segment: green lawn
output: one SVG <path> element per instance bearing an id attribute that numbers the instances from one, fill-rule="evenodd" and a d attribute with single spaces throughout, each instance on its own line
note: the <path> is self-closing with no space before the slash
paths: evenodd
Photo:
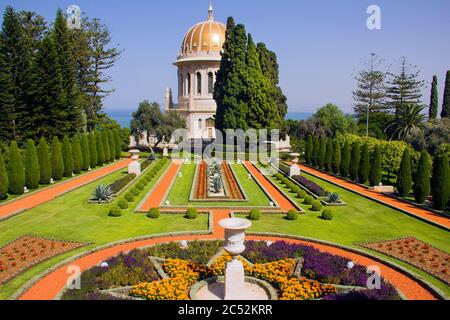
<path id="1" fill-rule="evenodd" d="M 207 230 L 208 220 L 207 215 L 200 215 L 197 220 L 187 220 L 181 215 L 163 215 L 157 220 L 148 219 L 145 215 L 132 213 L 134 209 L 163 173 L 168 165 L 166 165 L 135 201 L 124 213 L 123 217 L 115 218 L 108 217 L 108 205 L 89 204 L 88 200 L 95 187 L 100 184 L 108 185 L 124 174 L 123 172 L 116 172 L 102 179 L 28 211 L 10 219 L 0 223 L 0 246 L 25 234 L 49 237 L 58 239 L 93 243 L 90 245 L 54 258 L 35 267 L 6 284 L 0 288 L 0 298 L 7 298 L 28 280 L 50 267 L 56 263 L 76 254 L 105 244 L 121 240 L 148 235 L 178 231 Z"/>
<path id="2" fill-rule="evenodd" d="M 231 164 L 232 167 L 236 175 L 238 182 L 248 198 L 248 202 L 189 202 L 190 193 L 194 180 L 196 164 L 184 164 L 181 169 L 182 174 L 181 178 L 177 177 L 175 182 L 166 200 L 168 200 L 172 206 L 195 207 L 253 207 L 257 206 L 268 207 L 271 201 L 265 193 L 254 180 L 248 178 L 248 171 L 243 165 L 235 164 Z"/>

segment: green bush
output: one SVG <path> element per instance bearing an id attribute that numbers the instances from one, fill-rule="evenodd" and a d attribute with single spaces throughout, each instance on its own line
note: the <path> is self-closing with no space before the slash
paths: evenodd
<path id="1" fill-rule="evenodd" d="M 3 158 L 2 154 L 0 152 L 0 200 L 4 200 L 7 199 L 8 195 L 7 196 L 8 189 L 9 179 L 8 181 L 8 176 Z"/>
<path id="2" fill-rule="evenodd" d="M 251 210 L 248 217 L 249 220 L 256 221 L 261 219 L 261 213 L 260 211 L 255 209 L 256 210 Z"/>
<path id="3" fill-rule="evenodd" d="M 134 201 L 134 195 L 130 192 L 128 193 L 124 196 L 124 197 L 126 201 L 130 202 L 130 203 Z"/>
<path id="4" fill-rule="evenodd" d="M 419 161 L 417 172 L 414 177 L 415 177 L 414 182 L 414 194 L 416 202 L 420 204 L 424 203 L 427 199 L 430 193 L 431 187 L 430 182 L 431 170 L 430 165 L 431 161 L 428 152 L 424 150 L 421 154 L 421 157 Z"/>
<path id="5" fill-rule="evenodd" d="M 136 185 L 136 188 L 141 191 L 145 188 L 145 186 L 142 181 L 140 182 Z"/>
<path id="6" fill-rule="evenodd" d="M 397 180 L 397 191 L 401 197 L 405 197 L 408 196 L 412 187 L 412 182 L 411 161 L 409 151 L 408 149 L 405 149 L 401 162 Z"/>
<path id="7" fill-rule="evenodd" d="M 88 138 L 87 134 L 82 134 L 81 137 L 80 145 L 82 158 L 82 163 L 81 168 L 83 171 L 87 171 L 89 169 L 90 165 L 91 158 L 89 144 Z"/>
<path id="8" fill-rule="evenodd" d="M 9 189 L 9 193 L 13 195 L 21 195 L 24 193 L 25 179 L 25 173 L 22 159 L 17 143 L 13 141 L 10 146 L 9 154 L 8 169 L 8 175 L 9 183 L 8 187 Z"/>
<path id="9" fill-rule="evenodd" d="M 122 216 L 122 212 L 120 208 L 116 205 L 113 205 L 109 210 L 109 214 L 107 214 L 111 217 L 118 217 Z"/>
<path id="10" fill-rule="evenodd" d="M 433 205 L 434 209 L 439 210 L 445 210 L 448 203 L 450 192 L 450 174 L 449 159 L 447 153 L 446 153 L 441 156 L 436 156 L 433 165 L 432 189 L 433 201 Z"/>
<path id="11" fill-rule="evenodd" d="M 185 217 L 190 220 L 194 220 L 197 219 L 198 215 L 198 213 L 197 209 L 193 208 L 188 208 L 186 212 Z"/>
<path id="12" fill-rule="evenodd" d="M 33 140 L 29 139 L 26 144 L 25 157 L 25 184 L 28 189 L 36 189 L 39 187 L 40 173 L 39 162 L 37 154 L 35 145 Z"/>
<path id="13" fill-rule="evenodd" d="M 52 173 L 52 178 L 56 181 L 58 181 L 62 179 L 64 171 L 64 165 L 62 153 L 61 149 L 61 145 L 58 138 L 56 136 L 53 138 L 52 145 L 51 163 Z"/>
<path id="14" fill-rule="evenodd" d="M 317 212 L 322 210 L 322 205 L 320 201 L 317 200 L 313 202 L 311 207 L 311 211 L 313 211 Z"/>
<path id="15" fill-rule="evenodd" d="M 287 214 L 287 220 L 294 221 L 298 220 L 300 215 L 298 211 L 292 210 L 290 210 Z"/>
<path id="16" fill-rule="evenodd" d="M 135 196 L 138 196 L 140 194 L 140 190 L 136 187 L 138 186 L 134 187 L 129 191 Z"/>
<path id="17" fill-rule="evenodd" d="M 46 185 L 50 184 L 50 180 L 52 175 L 52 171 L 50 159 L 49 155 L 49 151 L 47 143 L 44 137 L 43 136 L 40 140 L 38 147 L 38 159 L 39 163 L 40 175 L 39 183 L 42 184 Z"/>
<path id="18" fill-rule="evenodd" d="M 321 218 L 324 220 L 331 221 L 334 217 L 333 211 L 330 209 L 325 209 L 322 213 L 322 214 Z"/>
<path id="19" fill-rule="evenodd" d="M 297 194 L 299 199 L 305 199 L 307 195 L 306 191 L 302 189 L 299 189 L 299 192 Z"/>
<path id="20" fill-rule="evenodd" d="M 72 177 L 74 170 L 74 165 L 72 148 L 71 143 L 68 137 L 69 136 L 64 136 L 62 143 L 62 153 L 64 165 L 64 177 Z"/>
<path id="21" fill-rule="evenodd" d="M 313 203 L 314 199 L 312 196 L 309 195 L 305 197 L 304 200 L 304 204 L 307 205 L 311 205 Z"/>
<path id="22" fill-rule="evenodd" d="M 73 163 L 73 170 L 75 174 L 80 174 L 82 170 L 83 160 L 81 149 L 81 143 L 78 135 L 76 134 L 72 139 L 71 145 L 72 149 Z"/>
<path id="23" fill-rule="evenodd" d="M 118 206 L 122 209 L 127 209 L 129 207 L 128 202 L 126 199 L 122 198 L 118 201 Z"/>
<path id="24" fill-rule="evenodd" d="M 152 219 L 156 219 L 160 217 L 160 210 L 157 208 L 153 208 L 151 209 L 150 209 L 147 215 L 147 217 Z"/>

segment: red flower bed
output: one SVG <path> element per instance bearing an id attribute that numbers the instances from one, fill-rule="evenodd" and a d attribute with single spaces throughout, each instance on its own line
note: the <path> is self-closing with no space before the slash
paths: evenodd
<path id="1" fill-rule="evenodd" d="M 60 254 L 85 245 L 86 244 L 69 242 L 57 241 L 40 238 L 29 236 L 24 236 L 8 244 L 0 249 L 0 284 L 3 284 L 38 263 Z"/>
<path id="2" fill-rule="evenodd" d="M 434 276 L 448 284 L 450 284 L 450 255 L 427 244 L 414 238 L 405 238 L 403 239 L 373 243 L 363 245 L 362 246 L 398 259 L 408 263 Z"/>
<path id="3" fill-rule="evenodd" d="M 206 162 L 204 162 L 199 165 L 198 169 L 198 173 L 197 177 L 196 186 L 195 198 L 198 199 L 206 199 L 207 197 L 207 166 Z"/>
<path id="4" fill-rule="evenodd" d="M 233 174 L 230 166 L 228 163 L 224 163 L 222 166 L 224 174 L 224 177 L 226 181 L 226 185 L 228 186 L 229 196 L 230 198 L 238 200 L 242 200 L 245 198 L 244 197 L 235 178 Z"/>

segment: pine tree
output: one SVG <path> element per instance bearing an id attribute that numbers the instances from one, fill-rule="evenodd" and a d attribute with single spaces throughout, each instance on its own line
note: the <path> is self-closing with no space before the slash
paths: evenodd
<path id="1" fill-rule="evenodd" d="M 45 185 L 51 184 L 50 183 L 50 182 L 52 175 L 52 169 L 49 154 L 49 150 L 46 139 L 43 136 L 40 140 L 38 147 L 38 156 L 40 172 L 40 176 L 39 183 Z"/>
<path id="2" fill-rule="evenodd" d="M 307 163 L 311 165 L 313 162 L 313 150 L 314 152 L 313 138 L 310 134 L 308 137 L 306 146 L 305 151 L 305 159 Z"/>
<path id="3" fill-rule="evenodd" d="M 450 118 L 450 70 L 448 70 L 446 75 L 446 79 L 444 93 L 443 103 L 441 115 L 441 118 Z"/>
<path id="4" fill-rule="evenodd" d="M 7 199 L 8 195 L 8 191 L 9 181 L 8 176 L 5 165 L 3 157 L 1 153 L 0 154 L 0 200 L 3 200 Z"/>
<path id="5" fill-rule="evenodd" d="M 116 158 L 116 149 L 114 136 L 112 130 L 107 130 L 109 146 L 110 148 L 110 154 L 111 161 L 114 161 Z"/>
<path id="6" fill-rule="evenodd" d="M 359 167 L 361 158 L 361 154 L 360 145 L 358 142 L 354 142 L 352 146 L 351 157 L 349 172 L 350 172 L 350 176 L 353 181 L 357 181 L 358 180 L 359 172 Z"/>
<path id="7" fill-rule="evenodd" d="M 101 133 L 103 148 L 104 151 L 105 163 L 107 163 L 111 161 L 111 154 L 109 140 L 108 135 L 106 130 Z"/>
<path id="8" fill-rule="evenodd" d="M 360 183 L 364 184 L 368 181 L 369 177 L 370 169 L 370 161 L 369 148 L 368 144 L 364 144 L 362 150 L 359 169 L 359 175 Z"/>
<path id="9" fill-rule="evenodd" d="M 438 94 L 438 80 L 436 74 L 433 78 L 431 92 L 430 104 L 429 109 L 429 118 L 430 120 L 435 119 L 437 118 L 438 112 L 438 99 L 439 101 Z"/>
<path id="10" fill-rule="evenodd" d="M 100 132 L 96 132 L 95 135 L 96 140 L 97 158 L 97 166 L 103 166 L 105 163 L 105 153 L 103 143 L 102 133 Z"/>
<path id="11" fill-rule="evenodd" d="M 35 145 L 33 140 L 29 139 L 26 144 L 25 157 L 25 186 L 29 189 L 36 189 L 39 187 L 40 173 L 39 163 Z"/>
<path id="12" fill-rule="evenodd" d="M 340 170 L 341 163 L 342 159 L 341 152 L 341 147 L 339 142 L 336 138 L 334 144 L 333 163 L 333 169 L 334 173 L 339 174 Z"/>
<path id="13" fill-rule="evenodd" d="M 319 165 L 320 149 L 320 144 L 319 139 L 316 135 L 313 140 L 313 164 L 314 166 L 318 166 Z"/>
<path id="14" fill-rule="evenodd" d="M 116 159 L 120 159 L 121 157 L 121 153 L 122 149 L 121 146 L 122 144 L 120 136 L 119 131 L 120 130 L 116 129 L 112 132 L 114 133 L 114 137 L 116 150 Z"/>
<path id="15" fill-rule="evenodd" d="M 93 169 L 98 166 L 99 160 L 98 154 L 97 152 L 98 148 L 96 144 L 97 142 L 96 134 L 93 130 L 88 136 L 89 145 L 90 161 L 90 168 Z"/>
<path id="16" fill-rule="evenodd" d="M 370 168 L 369 181 L 371 186 L 377 186 L 381 183 L 382 177 L 382 172 L 381 155 L 381 151 L 379 146 L 377 146 L 374 151 Z"/>
<path id="17" fill-rule="evenodd" d="M 414 177 L 414 183 L 413 187 L 415 199 L 417 203 L 422 204 L 427 200 L 431 190 L 430 180 L 431 174 L 430 161 L 430 157 L 427 151 L 423 150 L 418 165 L 417 172 Z"/>
<path id="18" fill-rule="evenodd" d="M 444 153 L 443 155 L 437 156 L 435 158 L 433 165 L 432 190 L 433 200 L 433 207 L 437 210 L 445 210 L 450 196 L 450 173 L 448 153 Z"/>
<path id="19" fill-rule="evenodd" d="M 73 153 L 70 141 L 67 135 L 63 137 L 62 144 L 62 153 L 64 164 L 64 177 L 72 177 L 74 169 Z"/>
<path id="20" fill-rule="evenodd" d="M 330 137 L 327 142 L 326 153 L 326 169 L 328 172 L 332 172 L 333 165 L 334 149 L 333 141 Z"/>
<path id="21" fill-rule="evenodd" d="M 81 147 L 82 163 L 82 167 L 81 165 L 82 171 L 86 171 L 89 169 L 91 162 L 90 164 L 91 158 L 89 144 L 88 138 L 87 134 L 82 134 L 81 139 Z"/>
<path id="22" fill-rule="evenodd" d="M 397 177 L 397 191 L 401 197 L 405 197 L 408 196 L 410 191 L 412 187 L 412 181 L 411 162 L 410 155 L 408 147 L 404 152 Z"/>
<path id="23" fill-rule="evenodd" d="M 8 178 L 9 184 L 8 186 L 9 194 L 16 195 L 21 195 L 24 193 L 25 179 L 25 174 L 24 167 L 21 155 L 16 141 L 12 141 L 10 147 L 9 151 L 8 164 Z"/>
<path id="24" fill-rule="evenodd" d="M 341 174 L 341 176 L 347 178 L 349 175 L 350 166 L 351 156 L 351 149 L 350 142 L 347 141 L 344 145 L 343 149 L 342 150 L 342 158 L 340 170 Z"/>
<path id="25" fill-rule="evenodd" d="M 52 176 L 55 181 L 58 181 L 62 179 L 64 174 L 64 162 L 61 147 L 61 145 L 57 136 L 53 136 L 52 147 L 51 162 L 52 172 Z"/>
<path id="26" fill-rule="evenodd" d="M 320 153 L 319 160 L 319 165 L 320 169 L 325 169 L 326 155 L 326 141 L 325 137 L 322 136 L 320 139 L 320 150 L 319 155 Z"/>
<path id="27" fill-rule="evenodd" d="M 82 164 L 83 160 L 82 155 L 80 141 L 78 134 L 76 134 L 72 139 L 72 143 L 71 148 L 72 146 L 73 162 L 73 172 L 76 174 L 80 174 L 82 169 Z"/>

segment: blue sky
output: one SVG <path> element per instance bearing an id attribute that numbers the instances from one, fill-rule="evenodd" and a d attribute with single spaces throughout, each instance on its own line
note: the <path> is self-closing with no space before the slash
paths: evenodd
<path id="1" fill-rule="evenodd" d="M 256 41 L 264 41 L 279 57 L 281 85 L 288 98 L 290 112 L 312 112 L 326 103 L 333 102 L 349 113 L 352 109 L 352 92 L 355 87 L 354 77 L 359 69 L 361 60 L 372 52 L 376 52 L 386 60 L 387 64 L 394 63 L 400 56 L 405 56 L 422 71 L 421 78 L 427 81 L 428 86 L 424 91 L 424 102 L 429 103 L 429 84 L 434 74 L 438 74 L 441 97 L 446 70 L 450 70 L 450 43 L 449 39 L 450 23 L 450 1 L 446 0 L 348 0 L 342 1 L 308 0 L 213 0 L 216 20 L 226 22 L 227 16 L 233 16 L 237 22 L 244 23 Z M 77 4 L 88 16 L 102 19 L 110 28 L 114 43 L 118 43 L 124 51 L 122 58 L 110 73 L 114 81 L 111 86 L 117 90 L 105 102 L 107 110 L 134 109 L 141 100 L 148 99 L 162 103 L 166 86 L 176 87 L 176 70 L 172 63 L 175 59 L 185 32 L 193 24 L 206 19 L 209 0 L 155 0 L 151 1 L 135 0 L 69 0 L 41 0 L 37 1 L 15 0 L 0 0 L 0 9 L 3 13 L 5 5 L 11 5 L 17 9 L 33 10 L 42 15 L 49 21 L 53 21 L 57 7 L 65 8 L 71 4 Z M 369 31 L 366 26 L 367 7 L 372 4 L 380 5 L 382 15 L 382 30 Z"/>

